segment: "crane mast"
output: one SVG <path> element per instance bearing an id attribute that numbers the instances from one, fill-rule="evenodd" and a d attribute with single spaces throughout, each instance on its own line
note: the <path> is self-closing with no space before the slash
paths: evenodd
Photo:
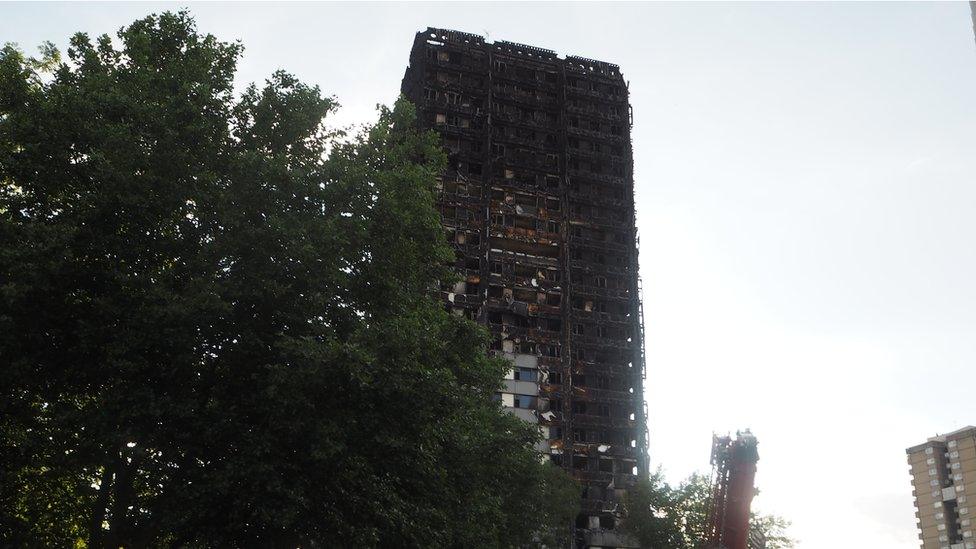
<path id="1" fill-rule="evenodd" d="M 713 436 L 711 463 L 713 467 L 712 502 L 709 520 L 709 549 L 750 549 L 749 532 L 750 506 L 755 493 L 754 485 L 758 459 L 757 438 L 748 430 L 737 432 L 734 440 L 729 436 Z"/>

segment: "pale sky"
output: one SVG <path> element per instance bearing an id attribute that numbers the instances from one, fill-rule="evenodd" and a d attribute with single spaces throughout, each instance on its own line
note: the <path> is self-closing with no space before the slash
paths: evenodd
<path id="1" fill-rule="evenodd" d="M 976 421 L 976 244 L 976 48 L 968 4 L 956 3 L 487 4 L 189 4 L 202 31 L 245 43 L 238 84 L 261 80 L 280 67 L 336 96 L 343 106 L 337 124 L 372 120 L 374 105 L 395 100 L 415 32 L 430 26 L 446 27 L 617 63 L 630 82 L 641 264 L 645 296 L 651 455 L 674 482 L 696 470 L 707 470 L 711 434 L 750 426 L 761 442 L 756 508 L 788 517 L 803 549 L 918 548 L 905 448 Z M 181 4 L 5 4 L 0 4 L 0 39 L 32 49 L 44 39 L 64 46 L 70 32 L 109 33 L 145 14 Z"/>

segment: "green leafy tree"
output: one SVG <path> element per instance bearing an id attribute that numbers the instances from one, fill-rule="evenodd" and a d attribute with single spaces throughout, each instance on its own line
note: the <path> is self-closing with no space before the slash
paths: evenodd
<path id="1" fill-rule="evenodd" d="M 338 107 L 334 99 L 280 71 L 235 99 L 233 79 L 242 47 L 198 33 L 188 13 L 149 16 L 119 31 L 117 47 L 109 37 L 73 36 L 65 63 L 49 45 L 36 60 L 7 45 L 0 53 L 0 275 L 0 536 L 15 546 L 153 547 L 190 546 L 508 547 L 555 539 L 576 512 L 578 488 L 564 473 L 540 462 L 532 448 L 539 431 L 502 411 L 491 399 L 508 365 L 485 355 L 486 333 L 475 324 L 448 314 L 429 296 L 430 288 L 453 276 L 443 266 L 450 257 L 434 206 L 433 186 L 446 161 L 434 134 L 415 131 L 413 107 L 404 101 L 380 110 L 378 122 L 354 137 L 324 130 L 323 120 Z"/>
<path id="2" fill-rule="evenodd" d="M 640 478 L 635 488 L 630 492 L 625 500 L 626 517 L 622 524 L 623 531 L 632 536 L 644 548 L 654 548 L 685 549 L 687 546 L 683 525 L 681 493 L 669 486 L 664 479 L 662 470 L 659 469 L 646 478 Z"/>
<path id="3" fill-rule="evenodd" d="M 684 541 L 687 547 L 700 547 L 708 536 L 709 518 L 712 496 L 711 481 L 709 477 L 697 471 L 681 482 L 677 488 L 678 512 L 681 518 L 682 528 L 684 535 Z"/>
<path id="4" fill-rule="evenodd" d="M 752 513 L 750 520 L 750 531 L 758 533 L 760 538 L 766 543 L 764 549 L 790 549 L 796 546 L 796 540 L 788 535 L 788 530 L 791 524 L 790 521 L 775 515 L 759 515 Z"/>
<path id="5" fill-rule="evenodd" d="M 646 479 L 639 481 L 638 488 L 627 501 L 627 517 L 622 527 L 637 539 L 642 547 L 654 549 L 703 549 L 707 548 L 710 509 L 711 505 L 711 481 L 708 476 L 695 472 L 675 488 L 663 480 L 663 475 L 660 469 Z M 788 549 L 795 546 L 795 540 L 788 536 L 789 521 L 774 515 L 761 515 L 753 513 L 750 519 L 750 531 L 759 533 L 761 538 L 765 540 L 765 549 Z"/>

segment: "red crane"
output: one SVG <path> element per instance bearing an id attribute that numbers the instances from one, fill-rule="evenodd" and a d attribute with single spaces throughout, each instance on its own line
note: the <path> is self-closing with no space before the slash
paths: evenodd
<path id="1" fill-rule="evenodd" d="M 713 436 L 711 462 L 713 466 L 712 502 L 709 523 L 709 549 L 748 549 L 750 506 L 755 493 L 754 483 L 758 457 L 756 437 L 748 430 L 737 432 L 735 440 L 728 436 Z"/>

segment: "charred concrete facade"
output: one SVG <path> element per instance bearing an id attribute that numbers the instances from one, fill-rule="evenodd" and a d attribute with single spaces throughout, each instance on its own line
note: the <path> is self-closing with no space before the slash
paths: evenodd
<path id="1" fill-rule="evenodd" d="M 437 130 L 450 157 L 449 168 L 441 180 L 439 206 L 445 231 L 456 252 L 456 267 L 464 280 L 441 291 L 446 308 L 488 326 L 493 336 L 492 351 L 514 363 L 500 400 L 512 413 L 539 426 L 546 438 L 539 450 L 579 479 L 585 487 L 581 513 L 575 524 L 576 547 L 631 547 L 616 531 L 623 495 L 648 468 L 642 319 L 633 190 L 633 159 L 630 137 L 631 117 L 627 85 L 616 65 L 579 57 L 561 58 L 549 50 L 503 41 L 491 43 L 477 35 L 431 28 L 416 34 L 401 92 L 417 106 L 420 125 Z"/>

